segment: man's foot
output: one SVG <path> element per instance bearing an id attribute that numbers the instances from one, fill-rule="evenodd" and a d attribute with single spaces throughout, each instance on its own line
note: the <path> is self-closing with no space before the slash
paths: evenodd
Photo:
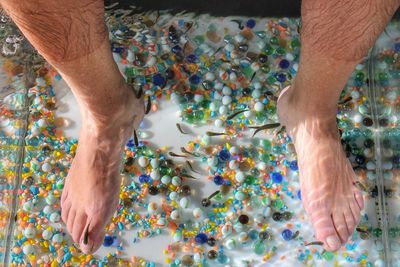
<path id="1" fill-rule="evenodd" d="M 278 102 L 278 112 L 281 124 L 286 126 L 287 132 L 292 139 L 297 153 L 300 176 L 301 193 L 303 205 L 306 211 L 311 218 L 315 231 L 316 239 L 324 243 L 324 248 L 329 251 L 335 251 L 345 244 L 359 222 L 360 212 L 364 206 L 363 197 L 360 191 L 354 184 L 356 176 L 349 161 L 346 157 L 341 145 L 340 138 L 337 127 L 335 113 L 328 116 L 320 114 L 323 112 L 308 112 L 304 105 L 296 103 L 296 99 L 292 99 L 291 94 L 294 88 L 290 88 L 280 95 Z"/>
<path id="2" fill-rule="evenodd" d="M 126 95 L 121 101 L 121 105 L 110 115 L 101 116 L 90 114 L 88 110 L 81 106 L 82 124 L 77 151 L 68 174 L 61 199 L 62 217 L 74 241 L 79 244 L 84 253 L 90 253 L 96 251 L 102 244 L 104 237 L 104 228 L 111 218 L 115 211 L 118 203 L 121 179 L 120 174 L 121 157 L 124 146 L 132 134 L 133 127 L 137 128 L 144 115 L 144 100 L 136 98 L 128 85 L 124 84 L 121 88 L 110 88 L 110 90 L 126 90 Z M 85 231 L 88 226 L 88 232 L 87 245 L 84 241 Z"/>

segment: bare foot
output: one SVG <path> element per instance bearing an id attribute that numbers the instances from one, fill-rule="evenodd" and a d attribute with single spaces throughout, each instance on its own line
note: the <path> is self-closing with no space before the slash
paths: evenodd
<path id="1" fill-rule="evenodd" d="M 327 116 L 317 112 L 310 113 L 301 105 L 291 98 L 292 88 L 288 88 L 281 96 L 278 101 L 278 112 L 281 123 L 286 126 L 286 130 L 291 137 L 295 146 L 298 159 L 302 200 L 304 208 L 311 218 L 317 240 L 322 241 L 326 250 L 335 251 L 345 244 L 359 222 L 360 212 L 364 206 L 363 198 L 361 192 L 354 184 L 356 176 L 349 161 L 346 157 L 341 145 L 337 127 L 335 113 Z"/>
<path id="2" fill-rule="evenodd" d="M 133 127 L 137 128 L 144 115 L 144 100 L 136 98 L 128 85 L 124 84 L 119 88 L 110 88 L 110 90 L 126 90 L 126 97 L 121 100 L 121 105 L 113 114 L 100 117 L 89 114 L 89 111 L 81 106 L 81 112 L 83 121 L 80 133 L 79 143 L 74 160 L 67 176 L 61 200 L 62 212 L 62 218 L 67 226 L 68 231 L 84 253 L 90 253 L 96 251 L 102 244 L 104 237 L 104 227 L 110 220 L 116 209 L 118 203 L 121 179 L 119 175 L 123 149 L 133 131 Z M 88 242 L 84 245 L 84 233 L 88 226 Z"/>

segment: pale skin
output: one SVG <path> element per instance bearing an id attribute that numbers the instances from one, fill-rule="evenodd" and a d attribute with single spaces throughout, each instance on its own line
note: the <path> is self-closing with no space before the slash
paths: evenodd
<path id="1" fill-rule="evenodd" d="M 115 211 L 118 202 L 120 179 L 119 170 L 123 147 L 131 135 L 133 128 L 138 126 L 144 115 L 143 98 L 137 99 L 123 78 L 113 60 L 104 19 L 104 2 L 97 0 L 0 0 L 1 4 L 24 34 L 44 58 L 57 69 L 72 90 L 79 104 L 83 121 L 77 152 L 66 180 L 61 200 L 63 220 L 74 241 L 79 244 L 84 253 L 94 252 L 100 247 L 104 238 L 104 228 Z M 339 95 L 353 69 L 367 53 L 400 4 L 400 0 L 302 0 L 301 58 L 298 73 L 292 86 L 280 99 L 278 105 L 279 116 L 293 140 L 298 156 L 303 204 L 313 223 L 317 240 L 324 242 L 324 248 L 330 251 L 338 250 L 349 238 L 358 222 L 364 205 L 361 193 L 353 184 L 356 177 L 341 147 L 335 117 Z M 89 228 L 88 243 L 83 243 L 85 228 Z"/>

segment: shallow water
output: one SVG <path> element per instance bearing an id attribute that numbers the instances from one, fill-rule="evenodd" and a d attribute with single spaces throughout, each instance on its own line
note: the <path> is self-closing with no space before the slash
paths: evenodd
<path id="1" fill-rule="evenodd" d="M 152 111 L 145 119 L 139 131 L 140 146 L 136 148 L 130 139 L 124 154 L 123 178 L 120 206 L 108 230 L 105 245 L 95 255 L 85 256 L 74 245 L 59 218 L 59 200 L 65 177 L 73 157 L 80 125 L 79 111 L 70 91 L 57 73 L 30 52 L 29 46 L 16 39 L 3 41 L 8 57 L 2 57 L 3 77 L 0 140 L 0 182 L 1 194 L 0 215 L 0 261 L 11 266 L 76 266 L 80 264 L 91 266 L 184 266 L 180 260 L 200 266 L 268 266 L 275 263 L 284 266 L 399 266 L 398 189 L 400 146 L 398 120 L 399 109 L 400 49 L 398 22 L 392 22 L 364 62 L 357 67 L 343 92 L 338 113 L 339 126 L 343 132 L 342 138 L 359 179 L 368 186 L 369 193 L 365 195 L 366 206 L 359 227 L 346 246 L 336 253 L 323 252 L 321 246 L 303 246 L 314 240 L 311 226 L 301 205 L 295 155 L 289 139 L 279 128 L 260 132 L 253 138 L 251 126 L 277 122 L 276 97 L 280 89 L 289 84 L 297 69 L 299 48 L 297 19 L 253 19 L 238 17 L 215 17 L 184 14 L 174 16 L 156 13 L 117 15 L 117 11 L 108 10 L 107 19 L 115 59 L 126 79 L 136 88 L 142 87 L 152 100 Z M 229 193 L 212 198 L 210 207 L 202 207 L 202 199 L 222 188 L 217 174 L 222 177 L 222 182 L 230 188 Z M 215 246 L 193 242 L 199 232 L 217 239 Z M 250 220 L 246 225 L 237 222 L 240 214 L 246 214 Z M 161 191 L 154 197 L 147 192 L 151 185 Z M 270 239 L 260 241 L 259 232 L 269 232 Z M 218 258 L 212 261 L 207 255 L 211 249 L 217 252 Z M 227 120 L 230 114 L 244 109 L 250 110 Z M 206 131 L 229 134 L 213 137 L 206 136 Z M 172 157 L 168 153 L 186 154 L 187 158 Z M 12 26 L 6 26 L 4 36 L 13 32 Z M 180 124 L 186 134 L 180 133 L 175 124 Z M 190 193 L 185 197 L 185 186 L 190 185 Z M 168 78 L 168 69 L 173 69 L 174 77 Z M 181 151 L 181 147 L 193 152 L 195 156 Z M 279 212 L 289 217 L 278 220 Z M 12 55 L 16 43 L 20 52 Z M 184 178 L 186 173 L 198 179 Z M 38 77 L 31 70 L 36 68 Z"/>

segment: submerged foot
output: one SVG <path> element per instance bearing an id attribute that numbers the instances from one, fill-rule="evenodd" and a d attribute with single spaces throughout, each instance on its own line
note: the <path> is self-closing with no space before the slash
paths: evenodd
<path id="1" fill-rule="evenodd" d="M 303 205 L 307 213 L 311 218 L 317 240 L 322 241 L 326 250 L 335 251 L 345 244 L 359 222 L 360 213 L 364 206 L 363 198 L 361 192 L 354 184 L 356 176 L 349 161 L 346 157 L 341 144 L 336 122 L 335 114 L 325 116 L 317 112 L 310 113 L 299 107 L 295 99 L 291 99 L 292 87 L 278 99 L 278 111 L 281 123 L 286 126 L 286 130 L 292 139 L 297 153 L 300 176 L 301 193 Z"/>
<path id="2" fill-rule="evenodd" d="M 100 116 L 91 114 L 81 106 L 83 121 L 80 133 L 78 148 L 67 177 L 61 199 L 62 217 L 74 241 L 79 244 L 84 253 L 90 253 L 96 251 L 102 244 L 104 237 L 104 228 L 111 218 L 115 211 L 118 203 L 121 179 L 119 174 L 120 170 L 122 152 L 125 145 L 132 133 L 133 128 L 138 126 L 144 115 L 144 106 L 143 99 L 137 99 L 128 85 L 124 84 L 121 88 L 113 88 L 113 90 L 126 90 L 126 96 L 121 101 L 121 106 L 116 109 L 109 115 Z M 88 226 L 88 233 L 87 244 L 85 244 L 85 231 Z"/>

